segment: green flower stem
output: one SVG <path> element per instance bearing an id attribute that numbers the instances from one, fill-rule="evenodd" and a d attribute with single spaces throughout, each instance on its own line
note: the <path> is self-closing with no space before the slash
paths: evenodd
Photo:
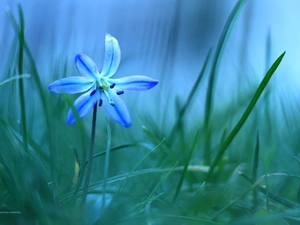
<path id="1" fill-rule="evenodd" d="M 82 204 L 82 205 L 85 203 L 88 190 L 89 184 L 92 168 L 92 164 L 94 148 L 95 136 L 96 121 L 97 113 L 97 102 L 94 106 L 93 112 L 92 127 L 91 136 L 90 149 L 89 153 L 88 164 L 86 174 L 85 181 L 83 189 Z"/>

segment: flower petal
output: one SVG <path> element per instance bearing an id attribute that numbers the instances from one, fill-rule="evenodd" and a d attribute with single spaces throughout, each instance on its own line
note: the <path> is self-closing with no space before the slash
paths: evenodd
<path id="1" fill-rule="evenodd" d="M 114 91 L 109 90 L 109 95 L 112 101 L 114 102 L 114 106 L 111 105 L 109 101 L 105 95 L 103 95 L 105 99 L 103 102 L 103 106 L 108 115 L 115 121 L 127 128 L 131 126 L 131 118 L 130 113 L 125 103 L 120 97 L 116 95 Z"/>
<path id="2" fill-rule="evenodd" d="M 105 54 L 103 66 L 101 74 L 101 76 L 106 77 L 110 77 L 115 74 L 116 70 L 117 71 L 120 61 L 121 57 L 121 53 L 120 48 L 118 42 L 114 37 L 109 34 L 106 34 L 105 41 Z"/>
<path id="3" fill-rule="evenodd" d="M 118 79 L 108 79 L 111 83 L 115 83 L 116 85 L 116 89 L 122 90 L 125 91 L 138 91 L 147 90 L 152 88 L 158 84 L 158 81 L 146 76 L 137 75 L 135 76 L 131 76 L 125 77 Z"/>
<path id="4" fill-rule="evenodd" d="M 75 76 L 73 77 L 69 77 L 65 78 L 55 81 L 48 86 L 48 89 L 56 93 L 64 93 L 71 94 L 83 92 L 88 90 L 94 85 L 94 81 L 90 81 L 83 77 Z"/>
<path id="5" fill-rule="evenodd" d="M 90 80 L 95 80 L 99 75 L 99 73 L 96 65 L 92 59 L 87 56 L 83 54 L 77 54 L 75 57 L 75 64 L 78 71 L 83 77 L 85 77 Z"/>
<path id="6" fill-rule="evenodd" d="M 79 117 L 82 118 L 88 114 L 92 109 L 97 102 L 97 101 L 99 97 L 99 93 L 97 90 L 91 97 L 91 92 L 88 92 L 82 95 L 78 98 L 75 100 L 74 105 L 77 110 Z M 75 115 L 74 117 L 73 111 L 71 108 L 68 113 L 67 119 L 66 121 L 68 125 L 72 125 L 76 120 Z"/>

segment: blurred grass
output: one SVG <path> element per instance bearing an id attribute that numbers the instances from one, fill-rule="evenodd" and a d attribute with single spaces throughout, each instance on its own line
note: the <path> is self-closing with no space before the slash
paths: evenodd
<path id="1" fill-rule="evenodd" d="M 186 115 L 197 96 L 202 79 L 206 76 L 206 69 L 210 66 L 211 70 L 210 79 L 216 72 L 221 56 L 222 47 L 217 48 L 213 62 L 209 61 L 210 52 L 186 102 L 177 104 L 177 121 L 169 127 L 167 123 L 159 124 L 146 114 L 139 119 L 145 123 L 143 127 L 124 129 L 112 122 L 108 133 L 105 126 L 97 125 L 94 157 L 86 204 L 83 206 L 79 203 L 83 192 L 83 183 L 90 137 L 91 124 L 88 116 L 70 127 L 65 124 L 65 115 L 75 99 L 67 95 L 56 95 L 49 92 L 43 78 L 38 71 L 24 35 L 24 19 L 22 19 L 22 9 L 19 4 L 19 24 L 9 10 L 8 14 L 16 34 L 16 39 L 12 45 L 8 65 L 2 68 L 0 91 L 2 97 L 0 107 L 0 178 L 0 224 L 263 224 L 299 224 L 299 200 L 297 195 L 299 188 L 299 163 L 294 157 L 298 158 L 300 122 L 298 114 L 300 106 L 297 102 L 288 103 L 270 91 L 257 101 L 266 90 L 267 84 L 281 62 L 284 52 L 271 66 L 258 88 L 240 93 L 238 97 L 218 108 L 207 107 L 206 116 L 193 118 L 193 126 L 185 126 Z M 45 69 L 57 79 L 66 76 L 68 69 L 67 63 L 59 61 L 56 65 L 48 65 Z M 206 102 L 199 106 L 211 105 L 215 93 L 212 80 Z M 228 21 L 237 16 L 239 11 L 236 7 Z M 104 157 L 110 149 L 109 164 Z M 220 43 L 231 37 L 220 36 Z M 20 124 L 24 126 L 24 119 L 27 125 L 25 129 L 20 130 Z M 238 8 L 246 1 L 239 1 Z M 213 162 L 208 164 L 211 160 L 211 156 L 215 156 Z M 277 96 L 279 101 L 270 101 Z M 31 74 L 30 78 L 21 74 Z M 77 183 L 73 182 L 78 175 Z M 166 120 L 169 115 L 163 115 Z M 24 151 L 25 145 L 29 149 Z"/>

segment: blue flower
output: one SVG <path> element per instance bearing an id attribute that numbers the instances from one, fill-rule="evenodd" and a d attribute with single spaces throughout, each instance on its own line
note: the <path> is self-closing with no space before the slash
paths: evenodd
<path id="1" fill-rule="evenodd" d="M 103 66 L 101 73 L 100 73 L 92 59 L 82 53 L 75 56 L 75 63 L 76 67 L 81 76 L 76 76 L 64 78 L 51 83 L 48 88 L 53 92 L 58 93 L 76 94 L 77 93 L 86 92 L 75 100 L 74 105 L 77 110 L 79 117 L 82 118 L 90 112 L 97 103 L 104 108 L 108 115 L 114 120 L 125 127 L 131 127 L 131 117 L 125 102 L 119 97 L 127 91 L 141 91 L 150 89 L 158 84 L 158 81 L 143 75 L 130 76 L 117 79 L 110 78 L 117 72 L 121 57 L 121 51 L 117 40 L 109 34 L 106 34 L 105 41 L 105 54 Z M 68 125 L 72 125 L 76 120 L 72 109 L 70 109 L 66 121 Z"/>

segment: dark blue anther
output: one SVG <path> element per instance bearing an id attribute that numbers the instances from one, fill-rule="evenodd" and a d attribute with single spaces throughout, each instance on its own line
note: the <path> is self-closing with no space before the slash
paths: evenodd
<path id="1" fill-rule="evenodd" d="M 99 86 L 99 89 L 102 90 L 104 89 L 103 86 Z"/>
<path id="2" fill-rule="evenodd" d="M 101 98 L 99 102 L 99 107 L 101 107 L 103 102 L 103 100 Z"/>
<path id="3" fill-rule="evenodd" d="M 116 84 L 114 83 L 110 85 L 110 88 L 113 89 L 114 88 Z"/>
<path id="4" fill-rule="evenodd" d="M 93 96 L 96 92 L 96 90 L 93 90 L 90 94 L 90 96 Z"/>
<path id="5" fill-rule="evenodd" d="M 124 91 L 117 91 L 116 94 L 119 95 L 125 94 L 124 93 Z"/>

